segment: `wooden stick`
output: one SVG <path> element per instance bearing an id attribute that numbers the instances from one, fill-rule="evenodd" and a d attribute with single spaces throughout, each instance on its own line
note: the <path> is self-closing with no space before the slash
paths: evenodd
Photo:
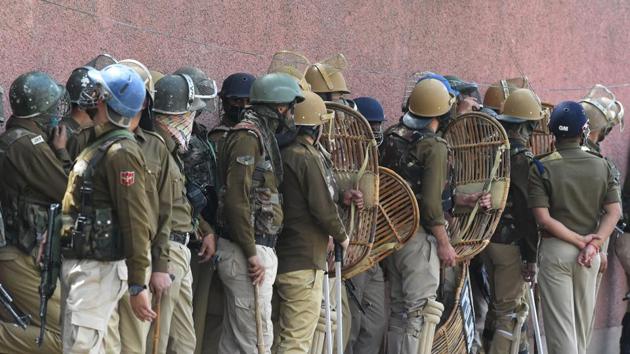
<path id="1" fill-rule="evenodd" d="M 160 318 L 161 300 L 160 296 L 156 296 L 156 310 L 155 308 L 156 315 L 154 331 L 153 338 L 153 347 L 152 354 L 158 354 L 159 341 L 160 337 Z"/>
<path id="2" fill-rule="evenodd" d="M 256 324 L 257 342 L 257 346 L 258 354 L 265 354 L 265 348 L 263 328 L 262 321 L 262 312 L 259 295 L 259 285 L 255 283 L 254 287 L 255 303 L 255 318 Z"/>

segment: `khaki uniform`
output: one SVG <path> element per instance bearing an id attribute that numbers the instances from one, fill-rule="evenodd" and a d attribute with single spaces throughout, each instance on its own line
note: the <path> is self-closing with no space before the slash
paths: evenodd
<path id="1" fill-rule="evenodd" d="M 387 341 L 388 345 L 387 353 L 416 354 L 419 346 L 419 336 L 423 327 L 422 311 L 428 300 L 435 300 L 439 284 L 440 264 L 437 252 L 437 243 L 435 237 L 427 232 L 431 227 L 446 224 L 442 207 L 442 194 L 447 178 L 447 168 L 448 148 L 446 142 L 429 131 L 420 132 L 420 139 L 400 122 L 386 132 L 382 148 L 389 149 L 395 144 L 397 139 L 403 139 L 408 141 L 406 152 L 401 152 L 397 157 L 406 160 L 401 163 L 389 159 L 396 158 L 396 154 L 385 154 L 382 164 L 393 169 L 408 181 L 419 199 L 421 222 L 422 226 L 403 248 L 395 252 L 384 261 L 390 283 L 391 299 L 391 309 Z"/>
<path id="2" fill-rule="evenodd" d="M 73 168 L 63 202 L 64 226 L 65 236 L 62 241 L 64 257 L 61 274 L 63 317 L 64 324 L 63 333 L 64 353 L 97 353 L 104 352 L 103 344 L 109 320 L 118 302 L 127 290 L 127 283 L 145 285 L 146 277 L 150 265 L 149 250 L 152 231 L 146 207 L 148 202 L 145 188 L 146 164 L 139 146 L 132 138 L 126 138 L 116 141 L 108 147 L 101 160 L 93 169 L 91 215 L 84 215 L 91 220 L 94 227 L 88 236 L 94 241 L 82 248 L 68 246 L 75 220 L 81 211 L 81 188 L 84 176 L 89 164 L 102 142 L 101 138 L 122 133 L 109 122 L 94 128 L 94 138 L 98 139 L 80 153 Z M 119 240 L 109 236 L 118 234 Z"/>
<path id="3" fill-rule="evenodd" d="M 387 326 L 387 319 L 385 309 L 385 283 L 382 268 L 377 264 L 368 270 L 350 279 L 354 287 L 353 291 L 366 314 L 361 312 L 354 300 L 349 300 L 350 311 L 352 315 L 352 321 L 350 338 L 345 351 L 346 354 L 379 354 Z"/>
<path id="4" fill-rule="evenodd" d="M 252 353 L 256 351 L 256 333 L 254 288 L 248 274 L 248 258 L 257 254 L 265 268 L 264 281 L 259 286 L 260 299 L 266 352 L 269 352 L 273 339 L 273 327 L 271 321 L 271 308 L 272 286 L 275 281 L 278 262 L 273 248 L 277 235 L 281 229 L 283 218 L 281 199 L 278 189 L 283 174 L 280 154 L 274 135 L 277 113 L 269 107 L 255 105 L 244 112 L 244 119 L 229 135 L 220 147 L 218 158 L 218 166 L 220 185 L 219 195 L 218 232 L 220 236 L 217 247 L 221 259 L 218 270 L 225 289 L 225 307 L 223 329 L 219 345 L 219 353 L 237 352 Z"/>
<path id="5" fill-rule="evenodd" d="M 58 158 L 46 142 L 48 137 L 32 120 L 12 118 L 7 125 L 7 129 L 0 138 L 0 163 L 0 168 L 3 176 L 0 180 L 0 201 L 2 205 L 6 230 L 7 246 L 0 248 L 0 282 L 13 297 L 17 308 L 32 316 L 31 324 L 25 331 L 10 324 L 11 319 L 2 310 L 0 317 L 4 322 L 0 324 L 0 353 L 53 352 L 61 352 L 61 342 L 59 286 L 49 301 L 44 345 L 41 349 L 35 343 L 35 339 L 39 334 L 39 300 L 40 268 L 35 262 L 38 247 L 36 237 L 44 233 L 47 227 L 47 210 L 50 203 L 59 203 L 62 199 L 67 181 L 67 177 Z"/>
<path id="6" fill-rule="evenodd" d="M 186 196 L 186 178 L 183 173 L 183 164 L 177 153 L 177 146 L 175 142 L 166 132 L 159 130 L 170 152 L 170 167 L 168 172 L 172 187 L 172 215 L 170 228 L 171 232 L 170 241 L 170 256 L 169 273 L 175 277 L 171 287 L 161 298 L 160 338 L 158 352 L 163 353 L 194 353 L 196 341 L 193 318 L 193 277 L 190 265 L 191 261 L 191 254 L 187 246 L 189 238 L 193 236 L 195 231 L 193 226 L 192 211 L 190 204 Z M 200 219 L 200 226 L 204 235 L 213 232 L 206 222 Z M 148 346 L 149 352 L 153 349 L 151 337 L 152 339 L 156 323 L 152 323 Z"/>
<path id="7" fill-rule="evenodd" d="M 134 132 L 134 136 L 143 153 L 147 167 L 145 187 L 149 202 L 148 207 L 148 219 L 152 229 L 151 254 L 151 271 L 167 273 L 169 261 L 169 243 L 171 216 L 172 192 L 173 184 L 168 175 L 170 165 L 169 154 L 163 139 L 155 133 L 146 131 L 138 127 Z M 113 313 L 108 326 L 108 331 L 105 343 L 106 352 L 145 353 L 150 323 L 138 319 L 132 311 L 129 301 L 129 294 L 125 293 L 118 303 L 117 309 Z M 147 285 L 150 279 L 150 272 L 147 272 L 145 281 Z"/>
<path id="8" fill-rule="evenodd" d="M 550 216 L 581 236 L 596 232 L 603 205 L 620 202 L 619 187 L 604 159 L 582 150 L 576 142 L 559 141 L 556 145 L 557 151 L 543 156 L 530 170 L 528 190 L 528 208 L 548 208 Z M 599 268 L 599 255 L 594 259 L 591 268 L 582 267 L 576 262 L 580 249 L 557 238 L 545 234 L 541 242 L 539 254 L 539 281 L 541 292 L 548 353 L 586 353 L 590 338 L 596 291 L 596 279 Z"/>
<path id="9" fill-rule="evenodd" d="M 526 146 L 524 142 L 512 140 L 511 145 L 510 157 L 511 179 L 507 205 L 497 229 L 483 255 L 490 279 L 492 311 L 492 316 L 495 320 L 494 333 L 489 352 L 496 354 L 506 353 L 510 352 L 513 341 L 519 339 L 514 337 L 516 331 L 521 331 L 517 326 L 518 316 L 527 317 L 527 308 L 526 291 L 528 286 L 523 279 L 521 273 L 523 260 L 529 263 L 536 263 L 536 250 L 538 238 L 537 226 L 531 210 L 527 208 L 527 193 L 528 173 L 533 156 Z M 527 351 L 528 346 L 527 337 L 524 333 L 520 338 L 520 345 L 519 351 Z"/>
<path id="10" fill-rule="evenodd" d="M 329 234 L 338 242 L 343 242 L 348 237 L 339 215 L 336 202 L 340 198 L 330 168 L 330 164 L 314 144 L 309 142 L 305 136 L 298 135 L 293 143 L 282 150 L 282 158 L 284 169 L 284 178 L 280 190 L 284 197 L 284 226 L 276 249 L 279 261 L 276 287 L 279 299 L 279 329 L 276 353 L 308 353 L 319 316 L 326 262 Z"/>

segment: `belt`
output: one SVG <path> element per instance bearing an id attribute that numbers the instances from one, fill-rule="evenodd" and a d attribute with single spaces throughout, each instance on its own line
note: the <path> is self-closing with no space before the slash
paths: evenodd
<path id="1" fill-rule="evenodd" d="M 255 244 L 258 245 L 271 248 L 275 248 L 275 246 L 277 242 L 278 236 L 277 234 L 273 235 L 262 235 L 259 234 L 255 235 Z M 221 234 L 219 234 L 219 237 L 223 238 L 230 241 L 230 243 L 234 241 L 224 233 Z"/>
<path id="2" fill-rule="evenodd" d="M 278 235 L 256 235 L 255 238 L 255 243 L 258 245 L 266 247 L 275 248 L 276 242 L 277 244 Z"/>
<path id="3" fill-rule="evenodd" d="M 169 238 L 172 241 L 180 243 L 186 246 L 189 242 L 191 238 L 192 234 L 191 232 L 185 232 L 181 233 L 177 232 L 172 232 Z"/>

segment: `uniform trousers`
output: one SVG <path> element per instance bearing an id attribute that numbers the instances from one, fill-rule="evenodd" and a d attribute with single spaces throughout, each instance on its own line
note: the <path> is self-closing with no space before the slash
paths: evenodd
<path id="1" fill-rule="evenodd" d="M 346 354 L 379 354 L 387 325 L 387 316 L 385 312 L 385 285 L 382 268 L 377 264 L 371 268 L 364 272 L 350 279 L 354 288 L 353 290 L 365 313 L 361 312 L 356 302 L 348 294 L 350 310 L 352 317 L 352 321 L 350 338 L 345 351 Z"/>
<path id="2" fill-rule="evenodd" d="M 249 354 L 257 352 L 257 340 L 255 314 L 255 306 L 254 287 L 248 273 L 248 261 L 241 249 L 238 245 L 224 238 L 218 238 L 218 253 L 221 259 L 218 267 L 218 271 L 224 286 L 225 294 L 224 318 L 221 336 L 219 343 L 219 353 L 240 354 Z M 257 254 L 265 268 L 264 280 L 259 286 L 259 302 L 261 306 L 261 313 L 265 352 L 270 354 L 270 349 L 273 342 L 273 325 L 271 321 L 271 301 L 278 263 L 274 249 L 267 247 L 256 245 Z"/>
<path id="3" fill-rule="evenodd" d="M 90 354 L 105 353 L 104 340 L 110 318 L 120 300 L 128 288 L 127 267 L 124 260 L 111 262 L 95 261 L 96 260 L 63 259 L 61 277 L 62 293 L 61 291 L 63 322 L 63 354 Z"/>
<path id="4" fill-rule="evenodd" d="M 488 270 L 492 295 L 492 306 L 493 316 L 495 320 L 494 333 L 489 353 L 494 354 L 509 353 L 512 345 L 513 336 L 518 314 L 525 306 L 527 285 L 521 276 L 522 263 L 520 247 L 516 245 L 495 243 L 493 242 L 488 245 L 484 253 L 484 260 L 488 266 Z M 527 349 L 527 335 L 521 335 L 519 352 Z"/>
<path id="5" fill-rule="evenodd" d="M 0 353 L 4 354 L 25 353 L 60 353 L 62 349 L 61 344 L 60 305 L 60 286 L 58 286 L 48 303 L 47 321 L 43 345 L 41 349 L 35 342 L 39 334 L 40 327 L 39 308 L 40 302 L 38 290 L 41 278 L 40 267 L 36 265 L 33 257 L 24 253 L 12 245 L 0 248 L 0 282 L 13 298 L 15 307 L 26 315 L 31 315 L 31 321 L 26 330 L 13 325 L 13 318 L 5 312 L 4 308 L 0 308 Z"/>
<path id="6" fill-rule="evenodd" d="M 193 277 L 193 318 L 195 329 L 196 343 L 195 354 L 218 354 L 218 344 L 220 337 L 222 327 L 223 309 L 223 286 L 218 275 L 214 268 L 207 263 L 199 263 L 200 257 L 194 252 L 191 253 L 191 269 Z"/>
<path id="7" fill-rule="evenodd" d="M 627 283 L 630 287 L 630 233 L 624 233 L 618 237 L 615 241 L 615 252 L 625 272 L 627 279 Z M 630 301 L 628 301 L 627 308 L 626 312 L 630 313 Z"/>
<path id="8" fill-rule="evenodd" d="M 310 349 L 320 313 L 320 307 L 323 294 L 322 290 L 324 278 L 324 270 L 307 269 L 278 274 L 275 283 L 279 303 L 277 344 L 274 348 L 274 353 L 283 354 L 293 354 L 308 353 Z"/>
<path id="9" fill-rule="evenodd" d="M 157 353 L 194 354 L 196 341 L 193 321 L 192 276 L 190 265 L 191 256 L 189 248 L 180 242 L 169 241 L 170 248 L 168 270 L 174 277 L 171 287 L 160 298 L 160 329 Z M 147 342 L 147 352 L 151 353 L 153 349 L 153 340 L 156 321 L 151 324 L 151 328 Z"/>
<path id="10" fill-rule="evenodd" d="M 417 354 L 419 344 L 419 338 L 424 323 L 422 315 L 422 310 L 429 299 L 435 300 L 439 286 L 440 268 L 435 237 L 426 233 L 421 229 L 409 240 L 405 246 L 385 259 L 386 268 L 391 288 L 391 309 L 387 339 L 387 354 Z"/>
<path id="11" fill-rule="evenodd" d="M 543 238 L 540 246 L 539 257 L 539 282 L 542 298 L 543 319 L 545 326 L 548 354 L 586 354 L 590 338 L 590 331 L 596 298 L 596 281 L 600 263 L 600 256 L 596 255 L 590 268 L 581 266 L 576 262 L 580 251 L 574 246 L 555 238 Z"/>

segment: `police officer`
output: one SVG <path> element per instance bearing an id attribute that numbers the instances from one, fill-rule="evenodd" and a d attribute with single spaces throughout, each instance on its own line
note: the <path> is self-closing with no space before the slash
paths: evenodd
<path id="1" fill-rule="evenodd" d="M 66 87 L 72 107 L 70 119 L 65 119 L 64 121 L 67 126 L 69 136 L 93 125 L 93 122 L 89 114 L 83 109 L 82 109 L 78 103 L 82 92 L 89 82 L 87 75 L 89 67 L 80 67 L 73 70 L 66 83 Z"/>
<path id="2" fill-rule="evenodd" d="M 343 96 L 351 93 L 347 85 L 342 72 L 345 66 L 336 66 L 333 64 L 323 62 L 313 64 L 306 70 L 305 79 L 310 86 L 311 90 L 319 95 L 325 101 L 335 102 L 344 104 L 356 110 L 356 106 L 353 101 L 344 98 Z M 343 58 L 344 63 L 346 59 L 340 54 L 337 55 Z"/>
<path id="3" fill-rule="evenodd" d="M 301 102 L 304 98 L 295 80 L 286 74 L 274 73 L 262 76 L 254 81 L 250 95 L 251 106 L 242 113 L 243 120 L 233 128 L 220 148 L 218 156 L 219 195 L 218 228 L 218 252 L 222 258 L 218 268 L 220 276 L 225 288 L 225 307 L 223 329 L 219 345 L 219 353 L 242 352 L 252 353 L 256 351 L 256 325 L 254 319 L 254 285 L 259 287 L 265 346 L 267 353 L 273 341 L 273 330 L 271 320 L 271 307 L 272 285 L 276 279 L 277 259 L 274 249 L 283 219 L 281 199 L 278 188 L 282 181 L 283 171 L 281 157 L 274 134 L 280 124 L 287 126 L 292 124 L 292 112 L 294 104 Z"/>
<path id="4" fill-rule="evenodd" d="M 93 69 L 87 72 L 92 84 L 85 89 L 84 107 L 96 108 L 94 134 L 89 146 L 80 153 L 73 168 L 63 202 L 63 222 L 62 252 L 64 256 L 61 274 L 63 313 L 63 342 L 64 352 L 100 352 L 109 320 L 120 298 L 129 289 L 131 308 L 140 320 L 153 320 L 156 315 L 151 308 L 146 283 L 146 276 L 150 264 L 149 253 L 151 229 L 146 208 L 148 201 L 145 188 L 146 166 L 141 150 L 128 129 L 133 118 L 141 114 L 146 92 L 142 78 L 129 67 L 119 64 L 113 64 L 99 71 Z"/>
<path id="5" fill-rule="evenodd" d="M 352 289 L 362 308 L 354 301 L 349 302 L 352 321 L 350 337 L 345 352 L 349 354 L 354 353 L 379 353 L 386 329 L 387 321 L 385 309 L 385 284 L 382 267 L 377 264 L 368 270 L 346 281 L 347 285 Z M 359 97 L 354 100 L 360 113 L 366 118 L 372 129 L 375 138 L 379 147 L 383 141 L 383 134 L 382 125 L 385 120 L 384 110 L 380 103 L 372 97 Z"/>
<path id="6" fill-rule="evenodd" d="M 0 198 L 6 231 L 6 245 L 0 248 L 0 283 L 13 295 L 16 306 L 27 314 L 33 315 L 31 324 L 25 331 L 10 324 L 8 318 L 2 318 L 5 322 L 0 322 L 0 347 L 8 353 L 22 353 L 43 351 L 50 352 L 61 352 L 61 331 L 59 319 L 60 309 L 59 290 L 55 291 L 48 304 L 47 325 L 42 349 L 35 342 L 41 325 L 39 317 L 39 302 L 40 268 L 38 260 L 48 227 L 48 208 L 51 203 L 58 203 L 62 200 L 68 178 L 53 148 L 48 144 L 50 127 L 61 119 L 65 90 L 44 72 L 34 71 L 19 76 L 11 85 L 9 92 L 12 115 L 7 124 L 7 129 L 0 137 L 0 168 L 3 177 L 0 181 Z"/>
<path id="7" fill-rule="evenodd" d="M 456 262 L 456 253 L 450 243 L 446 230 L 441 198 L 447 178 L 447 159 L 448 149 L 446 141 L 435 135 L 441 120 L 446 117 L 455 101 L 455 97 L 449 93 L 447 88 L 439 79 L 427 78 L 420 81 L 411 92 L 408 102 L 408 112 L 402 117 L 400 122 L 386 131 L 383 146 L 382 164 L 392 169 L 408 181 L 419 198 L 421 221 L 422 226 L 403 248 L 395 252 L 385 260 L 386 267 L 391 288 L 391 310 L 387 342 L 387 353 L 417 353 L 420 345 L 419 337 L 423 327 L 423 310 L 429 301 L 435 300 L 439 283 L 440 261 L 447 267 L 454 266 Z"/>
<path id="8" fill-rule="evenodd" d="M 529 138 L 537 122 L 543 118 L 541 105 L 537 96 L 529 89 L 517 89 L 509 95 L 504 105 L 503 113 L 497 117 L 508 134 L 510 145 L 510 187 L 506 207 L 491 242 L 484 251 L 483 256 L 490 277 L 491 303 L 495 326 L 489 353 L 514 353 L 514 347 L 519 347 L 518 353 L 528 352 L 528 339 L 525 332 L 521 335 L 522 322 L 517 319 L 526 319 L 528 313 L 525 299 L 527 286 L 521 274 L 523 261 L 528 264 L 527 270 L 535 270 L 538 235 L 535 221 L 531 211 L 527 207 L 527 178 L 533 155 L 528 147 Z M 533 274 L 527 274 L 529 281 Z"/>
<path id="9" fill-rule="evenodd" d="M 280 190 L 284 198 L 284 226 L 277 245 L 278 265 L 278 273 L 275 284 L 279 299 L 279 329 L 276 353 L 308 353 L 312 343 L 313 337 L 320 313 L 320 306 L 322 299 L 322 285 L 324 280 L 324 272 L 327 268 L 327 248 L 329 235 L 345 249 L 350 242 L 338 212 L 337 200 L 342 200 L 349 204 L 354 201 L 360 208 L 363 203 L 361 192 L 352 190 L 341 194 L 335 183 L 331 170 L 331 162 L 322 154 L 318 141 L 321 134 L 322 125 L 332 118 L 333 113 L 327 110 L 323 100 L 314 92 L 304 92 L 305 100 L 295 106 L 295 121 L 298 131 L 296 140 L 282 150 L 284 177 Z"/>
<path id="10" fill-rule="evenodd" d="M 149 117 L 147 110 L 152 109 L 154 94 L 153 76 L 143 64 L 133 59 L 126 59 L 119 62 L 133 69 L 143 80 L 145 84 L 146 95 L 141 114 L 134 117 L 129 127 L 142 151 L 147 167 L 145 185 L 148 201 L 147 207 L 149 224 L 151 229 L 151 269 L 146 275 L 146 280 L 153 295 L 158 297 L 171 286 L 171 279 L 168 273 L 169 255 L 169 244 L 172 196 L 172 181 L 169 177 L 168 172 L 170 164 L 168 151 L 162 138 L 156 133 L 140 127 L 142 120 Z M 133 313 L 129 300 L 128 291 L 120 300 L 108 323 L 108 331 L 105 340 L 105 351 L 115 353 L 119 352 L 128 353 L 145 353 L 150 324 L 137 318 Z M 94 134 L 92 129 L 85 129 L 79 135 Z"/>
<path id="11" fill-rule="evenodd" d="M 454 75 L 445 75 L 444 77 L 448 80 L 449 84 L 453 90 L 457 92 L 457 100 L 455 110 L 455 116 L 465 113 L 480 110 L 482 106 L 480 105 L 481 100 L 477 84 L 473 82 L 467 82 Z"/>
<path id="12" fill-rule="evenodd" d="M 580 148 L 587 122 L 587 118 L 583 108 L 578 102 L 566 101 L 556 105 L 550 119 L 549 128 L 556 138 L 556 151 L 541 156 L 530 169 L 528 189 L 528 206 L 532 209 L 542 235 L 539 254 L 539 281 L 541 292 L 548 353 L 586 353 L 590 338 L 590 331 L 595 303 L 596 279 L 600 263 L 599 253 L 602 245 L 611 234 L 621 214 L 619 188 L 605 160 Z"/>
<path id="13" fill-rule="evenodd" d="M 171 352 L 176 353 L 193 353 L 196 342 L 193 319 L 193 300 L 191 262 L 191 251 L 186 247 L 189 240 L 195 233 L 195 225 L 199 225 L 201 234 L 213 238 L 213 231 L 203 219 L 194 220 L 191 205 L 186 196 L 185 175 L 180 155 L 189 147 L 195 112 L 203 108 L 204 103 L 196 94 L 196 89 L 192 78 L 185 74 L 165 75 L 156 84 L 156 95 L 154 108 L 156 129 L 165 141 L 169 151 L 170 167 L 168 173 L 173 185 L 170 237 L 169 273 L 175 275 L 172 287 L 161 296 L 160 335 L 157 351 L 161 353 Z M 157 323 L 152 323 L 152 334 L 156 329 Z M 149 351 L 154 347 L 150 342 Z"/>

